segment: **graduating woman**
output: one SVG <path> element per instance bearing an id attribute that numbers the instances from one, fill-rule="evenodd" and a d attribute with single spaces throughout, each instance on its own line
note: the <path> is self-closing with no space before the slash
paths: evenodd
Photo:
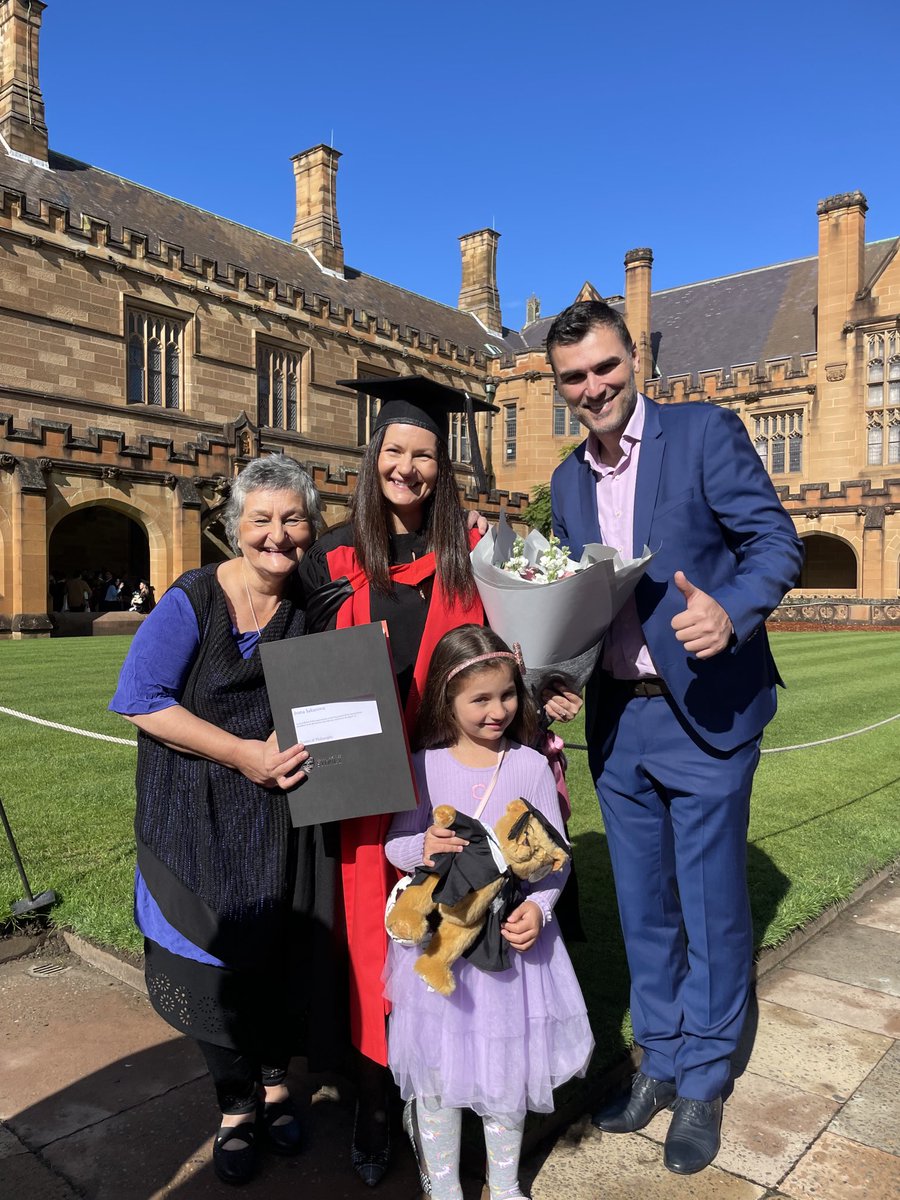
<path id="1" fill-rule="evenodd" d="M 432 652 L 443 634 L 461 624 L 484 622 L 468 556 L 479 535 L 467 530 L 467 515 L 461 506 L 447 443 L 450 413 L 496 409 L 463 393 L 422 377 L 408 376 L 395 379 L 340 381 L 346 386 L 383 400 L 364 454 L 349 521 L 326 532 L 304 557 L 299 572 L 306 597 L 309 631 L 386 621 L 407 729 L 412 738 Z M 383 918 L 386 898 L 397 876 L 384 857 L 383 846 L 392 815 L 347 820 L 341 823 L 342 884 L 349 950 L 351 1022 L 354 1043 L 359 1052 L 359 1102 L 352 1157 L 356 1172 L 372 1187 L 382 1178 L 388 1162 L 386 1008 L 381 981 L 387 946 Z"/>

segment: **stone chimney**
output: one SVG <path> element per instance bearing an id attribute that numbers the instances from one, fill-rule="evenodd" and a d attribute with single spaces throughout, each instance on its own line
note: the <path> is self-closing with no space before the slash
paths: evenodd
<path id="1" fill-rule="evenodd" d="M 819 202 L 817 208 L 819 229 L 818 248 L 817 342 L 819 370 L 847 362 L 846 338 L 842 330 L 864 282 L 864 262 L 866 197 L 859 191 L 832 196 Z"/>
<path id="2" fill-rule="evenodd" d="M 48 134 L 45 120 L 43 96 L 39 84 L 38 58 L 40 29 L 45 5 L 41 0 L 0 0 L 0 153 L 4 152 L 46 165 L 48 160 Z"/>
<path id="3" fill-rule="evenodd" d="M 344 255 L 336 203 L 336 184 L 337 164 L 341 153 L 328 146 L 321 144 L 292 157 L 296 189 L 296 214 L 292 234 L 292 242 L 309 250 L 323 267 L 341 273 L 344 269 Z"/>
<path id="4" fill-rule="evenodd" d="M 651 340 L 651 279 L 653 256 L 651 248 L 643 247 L 629 250 L 624 257 L 625 273 L 625 322 L 640 354 L 639 388 L 643 388 L 646 381 L 653 378 L 653 358 Z"/>
<path id="5" fill-rule="evenodd" d="M 526 302 L 526 327 L 536 323 L 540 318 L 540 311 L 541 307 L 539 298 L 533 292 Z"/>
<path id="6" fill-rule="evenodd" d="M 497 244 L 500 234 L 491 229 L 483 229 L 460 237 L 462 268 L 462 281 L 458 304 L 459 309 L 474 314 L 491 332 L 502 333 L 502 321 L 496 271 Z"/>

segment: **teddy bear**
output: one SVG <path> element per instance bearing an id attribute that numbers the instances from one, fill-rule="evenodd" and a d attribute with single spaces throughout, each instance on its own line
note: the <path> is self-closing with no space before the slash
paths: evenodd
<path id="1" fill-rule="evenodd" d="M 481 969 L 497 971 L 509 968 L 506 944 L 499 932 L 500 923 L 521 899 L 517 881 L 535 882 L 553 871 L 561 871 L 570 859 L 564 841 L 548 821 L 527 801 L 521 798 L 511 801 L 493 831 L 449 805 L 438 806 L 433 813 L 434 824 L 453 829 L 470 844 L 461 852 L 435 854 L 435 867 L 422 867 L 400 885 L 384 919 L 388 933 L 397 941 L 418 946 L 431 934 L 413 968 L 432 989 L 448 997 L 457 987 L 451 966 L 463 955 Z"/>

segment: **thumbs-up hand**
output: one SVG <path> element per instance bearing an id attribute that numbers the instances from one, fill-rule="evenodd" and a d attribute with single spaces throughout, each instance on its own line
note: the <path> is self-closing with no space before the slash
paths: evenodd
<path id="1" fill-rule="evenodd" d="M 715 599 L 697 587 L 680 570 L 675 572 L 673 579 L 685 602 L 685 610 L 672 618 L 671 625 L 678 641 L 682 643 L 686 651 L 701 659 L 710 658 L 726 648 L 733 633 L 733 626 L 728 615 Z"/>

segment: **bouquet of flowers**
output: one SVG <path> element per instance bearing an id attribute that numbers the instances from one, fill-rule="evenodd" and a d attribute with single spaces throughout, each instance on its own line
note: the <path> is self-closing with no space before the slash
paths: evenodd
<path id="1" fill-rule="evenodd" d="M 638 583 L 652 555 L 646 546 L 639 558 L 624 561 L 615 549 L 594 543 L 586 546 L 580 560 L 571 559 L 569 549 L 552 536 L 549 540 L 533 529 L 525 538 L 516 535 L 502 512 L 498 526 L 488 531 L 471 553 L 473 572 L 489 624 L 509 645 L 516 642 L 521 646 L 528 682 L 537 692 L 551 682 L 560 682 L 580 693 L 596 662 L 607 628 Z"/>
<path id="2" fill-rule="evenodd" d="M 555 582 L 572 574 L 580 568 L 580 564 L 574 563 L 569 557 L 569 547 L 561 545 L 559 539 L 551 533 L 546 551 L 539 553 L 534 563 L 526 552 L 526 540 L 520 535 L 516 535 L 513 542 L 511 557 L 506 562 L 501 564 L 501 569 L 526 581 L 541 584 Z"/>

